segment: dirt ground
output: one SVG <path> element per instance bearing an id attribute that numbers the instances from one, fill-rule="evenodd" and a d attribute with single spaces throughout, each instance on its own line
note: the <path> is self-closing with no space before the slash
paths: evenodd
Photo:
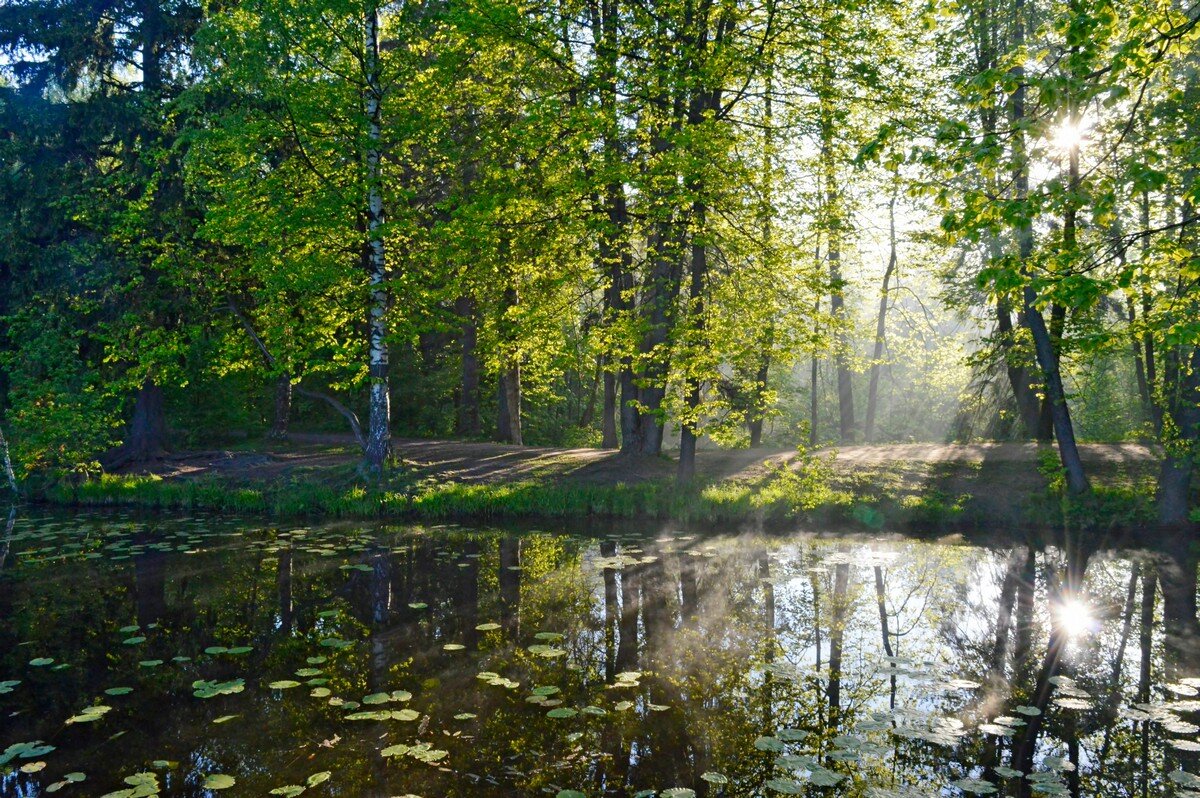
<path id="1" fill-rule="evenodd" d="M 489 442 L 398 439 L 392 444 L 396 456 L 415 478 L 478 484 L 553 477 L 562 480 L 599 484 L 628 483 L 670 477 L 676 467 L 669 454 L 661 458 L 629 458 L 612 451 L 584 448 L 523 447 Z M 923 443 L 917 444 L 861 445 L 821 450 L 826 454 L 835 454 L 834 467 L 847 474 L 890 469 L 899 471 L 906 480 L 916 480 L 953 494 L 966 481 L 996 489 L 1035 489 L 1044 482 L 1037 470 L 1039 444 L 1029 443 L 993 443 L 947 444 Z M 351 469 L 359 456 L 350 436 L 294 434 L 285 442 L 267 442 L 251 450 L 221 450 L 178 452 L 144 470 L 171 479 L 219 478 L 269 482 L 306 474 Z M 731 450 L 701 449 L 697 458 L 699 476 L 708 481 L 752 479 L 774 464 L 790 462 L 797 456 L 795 450 Z M 1149 471 L 1158 458 L 1152 449 L 1141 444 L 1085 444 L 1081 448 L 1085 463 L 1097 473 L 1131 476 Z"/>

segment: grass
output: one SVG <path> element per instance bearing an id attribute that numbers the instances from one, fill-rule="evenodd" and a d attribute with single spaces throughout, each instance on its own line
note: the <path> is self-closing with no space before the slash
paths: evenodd
<path id="1" fill-rule="evenodd" d="M 257 481 L 210 478 L 165 480 L 155 476 L 102 475 L 76 483 L 60 482 L 44 489 L 38 497 L 56 504 L 91 507 L 117 506 L 279 516 L 360 519 L 403 518 L 441 520 L 541 518 L 548 519 L 587 518 L 665 520 L 719 524 L 794 525 L 801 522 L 848 525 L 865 529 L 902 528 L 935 532 L 961 528 L 1052 527 L 1067 522 L 1109 527 L 1136 526 L 1153 520 L 1153 479 L 1118 474 L 1097 484 L 1094 497 L 1085 505 L 1071 506 L 1049 461 L 1042 464 L 1043 488 L 1030 487 L 1020 496 L 980 474 L 977 464 L 907 464 L 839 470 L 831 458 L 807 457 L 790 467 L 778 463 L 753 479 L 719 481 L 680 490 L 670 479 L 611 484 L 582 482 L 549 473 L 511 482 L 467 483 L 420 478 L 400 468 L 379 486 L 367 486 L 350 465 L 300 471 L 287 480 Z"/>

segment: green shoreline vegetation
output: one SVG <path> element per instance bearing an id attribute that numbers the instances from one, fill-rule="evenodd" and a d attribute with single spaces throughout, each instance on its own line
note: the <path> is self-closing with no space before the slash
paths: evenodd
<path id="1" fill-rule="evenodd" d="M 876 467 L 848 473 L 834 470 L 826 461 L 813 459 L 797 469 L 778 466 L 753 479 L 698 484 L 683 491 L 668 478 L 600 485 L 553 477 L 475 484 L 427 479 L 409 481 L 399 477 L 380 483 L 363 482 L 350 468 L 272 481 L 238 480 L 218 478 L 167 479 L 154 475 L 101 475 L 76 482 L 61 481 L 40 490 L 37 498 L 54 504 L 84 507 L 112 506 L 338 519 L 414 518 L 428 520 L 547 519 L 606 519 L 669 520 L 703 523 L 750 523 L 771 526 L 808 523 L 892 530 L 971 528 L 986 529 L 1057 526 L 1069 521 L 1095 528 L 1126 529 L 1155 522 L 1153 479 L 1115 476 L 1109 484 L 1098 484 L 1089 505 L 1072 505 L 1051 471 L 1044 490 L 1015 497 L 1008 493 L 1003 502 L 980 500 L 980 491 L 947 491 L 935 485 L 914 483 L 911 467 Z M 928 470 L 924 477 L 972 479 L 972 463 L 955 463 Z"/>

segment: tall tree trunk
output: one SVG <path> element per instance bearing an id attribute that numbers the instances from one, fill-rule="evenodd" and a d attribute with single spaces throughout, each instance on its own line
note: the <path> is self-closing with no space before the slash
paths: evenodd
<path id="1" fill-rule="evenodd" d="M 599 271 L 608 276 L 605 298 L 607 322 L 613 323 L 630 308 L 627 293 L 632 286 L 632 257 L 629 245 L 629 223 L 624 182 L 620 178 L 623 156 L 621 150 L 620 116 L 617 105 L 617 76 L 619 53 L 619 0 L 601 0 L 591 6 L 593 13 L 592 25 L 596 43 L 599 102 L 605 126 L 603 141 L 603 162 L 606 173 L 603 200 L 605 228 L 600 238 L 598 249 Z M 629 404 L 633 400 L 632 363 L 627 355 L 619 358 L 607 357 L 603 379 L 604 393 L 602 428 L 602 447 L 608 449 L 617 448 L 621 441 L 618 437 L 618 425 L 626 438 L 632 433 L 633 409 Z"/>
<path id="2" fill-rule="evenodd" d="M 365 79 L 364 102 L 367 121 L 367 142 L 365 155 L 367 192 L 365 213 L 367 232 L 366 255 L 370 292 L 369 329 L 369 369 L 370 389 L 368 426 L 364 461 L 368 471 L 381 475 L 391 447 L 390 427 L 389 357 L 387 331 L 388 296 L 385 251 L 383 235 L 384 213 L 382 189 L 381 109 L 383 89 L 379 64 L 380 46 L 379 14 L 377 5 L 371 2 L 366 13 L 364 67 Z"/>
<path id="3" fill-rule="evenodd" d="M 853 443 L 855 438 L 855 412 L 853 398 L 852 374 L 849 368 L 847 348 L 850 344 L 850 335 L 841 327 L 846 323 L 845 304 L 842 278 L 840 268 L 840 246 L 831 246 L 828 253 L 831 282 L 834 286 L 831 296 L 831 314 L 839 324 L 837 347 L 835 354 L 836 380 L 839 414 L 839 435 L 841 443 Z"/>
<path id="4" fill-rule="evenodd" d="M 762 196 L 759 211 L 759 224 L 761 231 L 761 260 L 768 273 L 772 273 L 776 264 L 774 226 L 775 212 L 774 158 L 775 154 L 773 100 L 775 65 L 773 56 L 768 56 L 764 69 L 762 168 Z M 765 414 L 765 398 L 775 334 L 774 320 L 769 320 L 761 339 L 761 352 L 753 390 L 754 402 L 747 425 L 751 449 L 761 445 Z M 768 25 L 774 16 L 775 10 L 774 0 L 767 3 Z"/>
<path id="5" fill-rule="evenodd" d="M 819 375 L 819 361 L 815 349 L 810 361 L 810 378 L 809 437 L 808 444 L 810 448 L 816 448 L 819 441 L 819 395 L 818 391 Z M 820 296 L 815 300 L 813 319 L 819 318 Z M 817 257 L 819 262 L 820 255 L 818 250 Z"/>
<path id="6" fill-rule="evenodd" d="M 459 435 L 470 437 L 478 437 L 481 431 L 480 406 L 480 371 L 477 350 L 477 324 L 475 318 L 475 304 L 472 298 L 464 296 L 456 300 L 456 313 L 460 319 L 461 329 L 459 342 L 461 351 L 459 401 L 456 428 Z"/>
<path id="7" fill-rule="evenodd" d="M 622 441 L 622 451 L 643 455 L 657 455 L 661 453 L 664 429 L 659 415 L 665 394 L 669 367 L 668 337 L 675 320 L 675 309 L 681 286 L 681 272 L 675 226 L 664 220 L 657 223 L 648 243 L 652 266 L 644 284 L 642 312 L 645 331 L 639 344 L 640 359 L 644 365 L 638 377 L 636 392 L 636 406 L 631 435 Z"/>
<path id="8" fill-rule="evenodd" d="M 680 450 L 677 473 L 677 482 L 682 485 L 690 483 L 695 476 L 696 430 L 696 418 L 701 402 L 701 382 L 697 376 L 689 375 L 687 379 L 687 416 L 681 425 Z M 693 320 L 692 329 L 702 336 L 704 327 L 704 294 L 707 269 L 707 249 L 702 238 L 698 242 L 694 237 L 691 246 L 690 283 L 690 303 L 689 314 Z M 692 210 L 693 224 L 702 237 L 706 222 L 707 209 L 703 201 L 695 201 Z M 694 345 L 703 346 L 703 341 L 696 340 Z"/>
<path id="9" fill-rule="evenodd" d="M 1031 282 L 1031 265 L 1033 244 L 1031 224 L 1027 221 L 1020 224 L 1017 231 L 1022 273 L 1025 279 L 1022 297 L 1025 317 L 1034 341 L 1036 357 L 1041 370 L 1054 432 L 1070 495 L 1077 497 L 1089 493 L 1090 487 L 1078 450 L 1059 366 L 1059 357 L 1056 345 L 1038 303 L 1039 297 Z M 1029 167 L 1023 134 L 1013 136 L 1014 190 L 1017 200 L 1022 203 L 1028 199 Z M 1012 117 L 1014 124 L 1025 121 L 1025 88 L 1023 67 L 1015 67 L 1014 72 L 1018 84 L 1012 99 Z M 1024 0 L 1014 0 L 1014 47 L 1024 46 L 1025 37 Z M 1078 155 L 1076 151 L 1072 157 L 1073 167 L 1072 187 L 1076 189 L 1078 181 Z M 1064 248 L 1074 248 L 1073 228 L 1069 242 L 1064 230 Z M 1073 211 L 1067 215 L 1074 226 Z"/>
<path id="10" fill-rule="evenodd" d="M 896 194 L 894 190 L 889 203 L 889 237 L 890 247 L 888 264 L 883 277 L 877 320 L 876 331 L 870 371 L 867 408 L 864 426 L 864 441 L 872 442 L 877 408 L 878 385 L 885 342 L 886 320 L 889 298 L 889 283 L 897 265 L 897 242 L 895 220 L 895 210 Z"/>

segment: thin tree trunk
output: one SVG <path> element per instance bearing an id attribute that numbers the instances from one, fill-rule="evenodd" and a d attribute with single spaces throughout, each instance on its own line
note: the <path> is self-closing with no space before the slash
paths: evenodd
<path id="1" fill-rule="evenodd" d="M 691 482 L 695 477 L 696 431 L 696 417 L 701 401 L 701 384 L 698 377 L 690 374 L 687 380 L 688 389 L 686 399 L 688 415 L 681 425 L 680 452 L 677 473 L 677 483 L 685 485 Z M 692 329 L 702 336 L 704 327 L 704 287 L 707 270 L 707 251 L 704 242 L 693 239 L 691 248 L 690 289 Z M 692 209 L 693 223 L 697 231 L 703 231 L 706 221 L 706 205 L 701 201 L 695 201 Z M 695 345 L 704 345 L 698 339 Z"/>
<path id="2" fill-rule="evenodd" d="M 19 495 L 19 490 L 11 460 L 10 455 L 9 447 L 2 428 L 0 428 L 0 460 L 2 464 L 6 481 L 14 497 Z"/>
<path id="3" fill-rule="evenodd" d="M 889 233 L 890 251 L 888 263 L 883 278 L 877 319 L 876 332 L 870 370 L 868 398 L 864 428 L 864 441 L 872 442 L 877 408 L 878 385 L 885 342 L 886 324 L 889 296 L 889 283 L 897 265 L 897 243 L 895 219 L 895 211 L 896 195 L 894 190 L 889 203 Z"/>
<path id="4" fill-rule="evenodd" d="M 603 367 L 603 358 L 597 357 L 596 369 L 587 390 L 586 401 L 576 426 L 582 429 L 589 429 L 593 424 L 598 389 L 602 383 Z"/>
<path id="5" fill-rule="evenodd" d="M 818 430 L 819 422 L 819 398 L 818 394 L 819 366 L 816 350 L 815 349 L 810 362 L 810 378 L 809 437 L 808 444 L 810 448 L 816 448 L 819 440 Z M 813 319 L 819 319 L 820 296 L 815 300 Z M 820 256 L 819 249 L 816 256 L 819 262 Z M 819 326 L 815 332 L 819 332 Z"/>
<path id="6" fill-rule="evenodd" d="M 822 99 L 820 126 L 824 213 L 828 230 L 826 254 L 830 280 L 830 310 L 836 326 L 836 344 L 834 354 L 839 414 L 839 437 L 841 443 L 853 443 L 855 435 L 855 419 L 852 378 L 848 360 L 850 337 L 845 327 L 847 323 L 845 304 L 844 281 L 841 269 L 843 219 L 841 205 L 842 198 L 838 183 L 836 158 L 834 151 L 834 127 L 833 112 L 828 99 Z M 831 81 L 833 66 L 826 60 L 824 81 Z"/>
<path id="7" fill-rule="evenodd" d="M 360 449 L 366 450 L 366 442 L 360 422 L 356 414 L 342 403 L 330 395 L 294 384 L 291 389 L 294 393 L 326 403 L 346 419 Z M 273 369 L 277 367 L 278 362 L 254 328 L 249 318 L 245 315 L 234 301 L 230 299 L 227 306 L 241 324 L 244 330 L 259 350 L 267 367 Z"/>
<path id="8" fill-rule="evenodd" d="M 600 16 L 592 22 L 598 33 L 596 50 L 599 64 L 600 104 L 606 127 L 603 141 L 604 159 L 608 179 L 603 197 L 606 228 L 600 238 L 598 252 L 601 272 L 608 275 L 605 302 L 610 324 L 630 309 L 627 294 L 632 286 L 632 257 L 629 244 L 629 223 L 624 183 L 617 176 L 622 161 L 619 113 L 617 107 L 617 86 L 619 7 L 617 0 L 601 0 L 596 9 Z M 627 355 L 616 359 L 607 357 L 604 378 L 604 405 L 602 425 L 602 447 L 610 449 L 615 448 L 632 435 L 634 423 L 632 362 Z M 618 440 L 618 423 L 623 437 Z M 621 393 L 618 407 L 618 385 Z"/>
<path id="9" fill-rule="evenodd" d="M 828 697 L 830 708 L 829 724 L 831 729 L 837 729 L 841 713 L 841 685 L 844 636 L 848 610 L 849 566 L 843 563 L 835 565 L 834 586 L 831 598 L 830 617 L 830 644 Z"/>
<path id="10" fill-rule="evenodd" d="M 456 300 L 456 312 L 461 321 L 460 344 L 461 353 L 459 403 L 457 421 L 457 431 L 460 436 L 477 437 L 481 432 L 480 407 L 480 371 L 477 350 L 477 324 L 475 318 L 475 304 L 472 298 L 464 296 Z"/>
<path id="11" fill-rule="evenodd" d="M 882 566 L 874 566 L 874 575 L 876 600 L 880 623 L 880 628 L 882 643 L 886 656 L 890 658 L 895 656 L 891 640 L 892 634 L 889 628 L 889 620 L 886 605 L 886 594 Z M 897 679 L 893 669 L 890 679 L 889 705 L 894 711 L 896 700 Z"/>
<path id="12" fill-rule="evenodd" d="M 1139 703 L 1148 703 L 1150 699 L 1150 683 L 1152 675 L 1153 630 L 1157 592 L 1157 574 L 1147 562 L 1142 567 L 1142 590 L 1139 616 L 1139 647 L 1140 655 L 1137 699 Z M 1140 748 L 1141 758 L 1140 781 L 1142 798 L 1149 798 L 1148 788 L 1150 779 L 1148 774 L 1150 721 L 1143 721 L 1140 736 Z"/>
<path id="13" fill-rule="evenodd" d="M 366 83 L 364 101 L 367 120 L 367 143 L 365 155 L 367 192 L 366 204 L 367 248 L 366 257 L 370 289 L 369 334 L 369 369 L 370 391 L 367 438 L 364 461 L 368 470 L 377 475 L 382 473 L 391 446 L 390 428 L 389 354 L 387 336 L 387 321 L 388 297 L 385 250 L 383 235 L 384 213 L 382 187 L 381 107 L 383 90 L 379 65 L 380 39 L 378 7 L 372 3 L 367 10 L 366 19 L 364 70 Z"/>
<path id="14" fill-rule="evenodd" d="M 1144 416 L 1147 420 L 1156 421 L 1154 405 L 1149 382 L 1147 378 L 1142 337 L 1134 333 L 1131 337 L 1131 347 L 1138 393 Z M 1136 306 L 1131 297 L 1127 301 L 1127 319 L 1131 328 L 1135 327 L 1137 319 Z"/>

